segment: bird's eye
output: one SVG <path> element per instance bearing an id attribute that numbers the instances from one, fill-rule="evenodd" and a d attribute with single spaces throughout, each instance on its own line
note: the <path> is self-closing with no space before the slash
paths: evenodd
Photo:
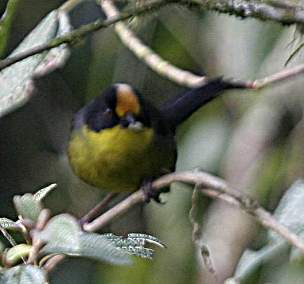
<path id="1" fill-rule="evenodd" d="M 107 108 L 104 113 L 105 114 L 109 114 L 113 111 L 109 108 Z"/>

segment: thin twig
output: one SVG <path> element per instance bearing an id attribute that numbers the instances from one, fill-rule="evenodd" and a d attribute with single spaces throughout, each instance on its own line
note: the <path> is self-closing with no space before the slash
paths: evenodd
<path id="1" fill-rule="evenodd" d="M 138 59 L 142 61 L 150 68 L 158 74 L 180 85 L 193 88 L 206 83 L 209 79 L 205 76 L 198 76 L 188 71 L 180 69 L 162 58 L 150 48 L 143 43 L 126 24 L 122 22 L 115 23 L 115 30 L 121 41 Z M 240 88 L 255 89 L 260 89 L 277 82 L 283 81 L 301 74 L 304 72 L 304 63 L 295 67 L 289 68 L 269 76 L 251 81 L 245 81 L 230 79 L 232 80 L 226 80 Z M 120 17 L 120 13 L 111 0 L 101 0 L 100 5 L 108 18 Z"/>
<path id="2" fill-rule="evenodd" d="M 268 86 L 275 83 L 284 81 L 290 78 L 295 77 L 299 75 L 304 73 L 304 64 L 301 64 L 294 67 L 287 68 L 281 71 L 266 77 L 252 81 L 252 88 L 256 89 L 260 89 L 266 86 Z"/>
<path id="3" fill-rule="evenodd" d="M 192 0 L 188 1 L 189 5 L 195 6 L 201 9 L 215 11 L 231 15 L 235 15 L 244 18 L 256 18 L 262 20 L 271 20 L 283 24 L 304 24 L 304 16 L 303 5 L 299 4 L 286 3 L 282 1 L 275 0 L 271 1 L 251 0 L 250 1 L 246 0 L 230 1 L 232 0 L 213 0 L 209 1 L 203 0 Z"/>
<path id="4" fill-rule="evenodd" d="M 137 58 L 145 63 L 149 67 L 158 74 L 178 84 L 188 87 L 196 87 L 201 85 L 207 82 L 207 77 L 203 76 L 198 76 L 188 71 L 183 70 L 171 64 L 160 56 L 147 46 L 136 36 L 132 30 L 128 28 L 126 24 L 122 22 L 115 23 L 115 30 L 120 39 L 125 46 L 132 51 Z M 121 15 L 111 0 L 101 0 L 100 3 L 101 6 L 108 18 L 118 17 Z"/>
<path id="5" fill-rule="evenodd" d="M 137 204 L 144 203 L 146 199 L 146 195 L 145 195 L 143 190 L 139 190 L 132 194 L 128 197 L 106 212 L 91 222 L 83 225 L 83 229 L 86 231 L 91 232 L 97 231 L 103 227 L 107 225 L 112 221 L 116 219 L 121 216 Z"/>
<path id="6" fill-rule="evenodd" d="M 159 190 L 170 185 L 172 182 L 181 182 L 197 186 L 204 195 L 214 198 L 219 198 L 230 204 L 235 205 L 248 214 L 252 215 L 261 225 L 268 229 L 272 230 L 284 238 L 287 242 L 301 250 L 304 254 L 304 244 L 301 238 L 292 232 L 287 228 L 281 224 L 267 211 L 263 208 L 254 200 L 238 191 L 231 188 L 227 185 L 225 181 L 217 177 L 204 172 L 194 172 L 190 172 L 174 173 L 163 176 L 152 183 L 152 187 L 156 190 Z M 145 201 L 145 196 L 143 191 L 139 190 L 90 223 L 89 223 L 84 226 L 84 230 L 92 232 L 100 229 L 128 211 L 135 205 Z"/>
<path id="7" fill-rule="evenodd" d="M 47 272 L 51 272 L 55 269 L 58 264 L 64 260 L 66 256 L 61 254 L 62 255 L 56 255 L 51 257 L 46 263 L 43 267 Z"/>
<path id="8" fill-rule="evenodd" d="M 115 24 L 119 34 L 124 44 L 151 68 L 159 74 L 173 81 L 178 84 L 189 87 L 194 87 L 207 81 L 208 77 L 198 76 L 188 71 L 180 69 L 168 62 L 164 60 L 157 54 L 153 52 L 150 48 L 146 46 L 121 22 L 135 16 L 139 16 L 152 11 L 174 3 L 182 5 L 188 5 L 190 1 L 166 0 L 158 0 L 119 14 L 109 0 L 104 0 L 101 4 L 104 9 L 113 16 L 104 21 L 98 20 L 94 22 L 83 26 L 78 29 L 50 41 L 44 44 L 37 46 L 13 56 L 0 61 L 0 70 L 5 68 L 36 54 L 49 50 L 62 44 L 71 44 L 87 36 L 92 33 Z M 297 66 L 283 70 L 267 77 L 251 81 L 244 81 L 236 79 L 227 80 L 238 88 L 251 89 L 260 89 L 269 85 L 286 80 L 304 73 L 304 63 Z"/>
<path id="9" fill-rule="evenodd" d="M 91 221 L 94 217 L 95 218 L 102 213 L 102 211 L 106 209 L 106 208 L 109 204 L 118 194 L 119 193 L 110 193 L 104 197 L 101 202 L 99 202 L 96 206 L 83 216 L 80 220 L 80 224 L 82 225 L 86 223 Z"/>
<path id="10" fill-rule="evenodd" d="M 121 13 L 119 17 L 110 18 L 104 21 L 100 19 L 92 23 L 82 26 L 78 29 L 64 35 L 65 36 L 58 37 L 46 43 L 29 49 L 14 56 L 12 56 L 0 61 L 0 70 L 12 65 L 24 59 L 51 49 L 55 47 L 59 46 L 63 44 L 72 44 L 87 36 L 92 33 L 104 28 L 108 27 L 118 22 L 126 20 L 134 16 L 139 16 L 151 11 L 159 9 L 162 7 L 172 3 L 178 2 L 178 0 L 167 0 L 165 1 L 161 0 L 157 0 L 136 8 L 124 13 Z"/>

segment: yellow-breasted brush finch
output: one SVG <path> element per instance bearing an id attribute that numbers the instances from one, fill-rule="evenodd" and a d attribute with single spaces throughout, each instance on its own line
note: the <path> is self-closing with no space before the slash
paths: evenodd
<path id="1" fill-rule="evenodd" d="M 96 187 L 115 192 L 128 192 L 136 190 L 146 181 L 159 176 L 166 172 L 174 170 L 176 159 L 176 153 L 175 132 L 177 127 L 199 108 L 217 96 L 225 89 L 236 87 L 220 79 L 215 79 L 201 87 L 192 89 L 174 99 L 169 101 L 158 109 L 140 95 L 138 91 L 126 84 L 114 84 L 79 111 L 74 118 L 73 127 L 68 149 L 69 158 L 71 166 L 76 175 L 86 182 Z"/>

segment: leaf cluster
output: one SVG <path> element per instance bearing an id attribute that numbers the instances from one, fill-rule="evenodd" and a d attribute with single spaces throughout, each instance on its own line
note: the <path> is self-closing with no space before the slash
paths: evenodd
<path id="1" fill-rule="evenodd" d="M 110 233 L 104 234 L 90 233 L 83 231 L 78 220 L 73 216 L 69 214 L 62 214 L 54 216 L 50 218 L 48 209 L 43 208 L 42 200 L 57 186 L 53 184 L 40 190 L 34 194 L 27 193 L 21 196 L 14 196 L 14 204 L 20 220 L 15 221 L 5 218 L 0 218 L 0 230 L 9 243 L 8 248 L 1 242 L 1 260 L 0 283 L 17 283 L 24 284 L 28 283 L 41 284 L 46 283 L 47 279 L 47 272 L 46 265 L 55 255 L 63 255 L 73 257 L 80 257 L 92 259 L 96 261 L 108 262 L 117 265 L 128 265 L 132 264 L 131 255 L 152 259 L 154 250 L 146 247 L 147 242 L 161 247 L 165 247 L 158 239 L 150 235 L 134 233 L 130 234 L 126 237 L 118 236 Z M 10 232 L 16 232 L 23 237 L 23 241 L 17 243 Z"/>

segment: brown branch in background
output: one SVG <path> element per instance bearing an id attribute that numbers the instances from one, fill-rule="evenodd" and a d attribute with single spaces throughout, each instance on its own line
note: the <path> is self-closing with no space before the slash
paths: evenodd
<path id="1" fill-rule="evenodd" d="M 109 204 L 118 194 L 119 193 L 109 193 L 109 194 L 105 196 L 103 200 L 99 203 L 86 214 L 80 219 L 80 223 L 81 225 L 89 222 L 98 216 L 102 213 L 104 213 L 101 211 L 104 211 Z"/>
<path id="2" fill-rule="evenodd" d="M 204 10 L 211 10 L 226 14 L 233 15 L 244 18 L 256 18 L 262 20 L 269 20 L 277 22 L 283 24 L 304 24 L 304 8 L 299 1 L 290 1 L 270 0 L 266 1 L 256 0 L 240 0 L 236 1 L 226 0 L 192 0 L 188 2 L 189 4 Z"/>
<path id="3" fill-rule="evenodd" d="M 58 254 L 53 256 L 47 261 L 43 267 L 47 272 L 52 272 L 60 262 L 62 262 L 66 257 L 66 256 L 62 254 Z"/>
<path id="4" fill-rule="evenodd" d="M 197 87 L 207 82 L 207 77 L 203 76 L 199 76 L 187 71 L 178 68 L 162 58 L 150 48 L 143 43 L 134 33 L 131 29 L 130 30 L 124 22 L 120 22 L 115 24 L 115 30 L 118 36 L 122 42 L 128 49 L 132 51 L 137 58 L 142 61 L 150 68 L 155 72 L 160 75 L 180 85 L 192 88 Z M 100 4 L 103 10 L 109 19 L 121 16 L 119 12 L 111 0 L 101 0 Z"/>
<path id="5" fill-rule="evenodd" d="M 59 46 L 63 44 L 72 44 L 89 35 L 92 33 L 115 24 L 116 31 L 124 44 L 141 60 L 153 70 L 162 76 L 178 84 L 188 87 L 195 87 L 207 82 L 208 78 L 203 76 L 197 76 L 189 71 L 183 70 L 162 59 L 159 55 L 152 51 L 149 47 L 145 46 L 125 24 L 121 22 L 135 16 L 139 16 L 173 3 L 189 6 L 189 1 L 167 0 L 157 0 L 123 13 L 119 13 L 110 0 L 102 0 L 101 5 L 107 15 L 111 17 L 106 20 L 98 20 L 92 23 L 83 26 L 78 29 L 59 37 L 39 46 L 34 47 L 30 49 L 0 61 L 0 71 L 24 59 Z M 275 83 L 286 80 L 304 73 L 304 63 L 297 66 L 283 70 L 267 77 L 251 81 L 244 81 L 236 79 L 227 80 L 238 88 L 251 89 L 260 89 Z M 199 4 L 202 5 L 202 1 L 193 1 L 191 3 Z M 205 9 L 212 9 L 212 6 L 206 6 Z"/>
<path id="6" fill-rule="evenodd" d="M 166 61 L 141 41 L 127 25 L 122 22 L 115 23 L 115 30 L 121 41 L 136 57 L 147 65 L 147 66 L 158 74 L 180 85 L 192 88 L 196 87 L 205 83 L 208 81 L 208 77 L 204 76 L 197 76 L 189 71 L 183 70 Z M 238 88 L 253 89 L 260 89 L 270 85 L 296 76 L 304 73 L 304 64 L 289 68 L 269 76 L 259 79 L 251 81 L 243 81 L 235 79 L 227 80 Z M 121 15 L 111 0 L 101 0 L 101 6 L 108 18 L 117 17 Z"/>
<path id="7" fill-rule="evenodd" d="M 304 64 L 301 64 L 294 67 L 284 69 L 281 71 L 266 77 L 252 81 L 252 88 L 255 89 L 260 89 L 266 86 L 268 86 L 275 83 L 287 80 L 287 79 L 292 78 L 304 73 Z"/>
<path id="8" fill-rule="evenodd" d="M 44 44 L 37 46 L 25 51 L 15 55 L 2 60 L 0 60 L 0 70 L 1 70 L 27 58 L 59 46 L 63 44 L 72 44 L 89 35 L 92 33 L 104 28 L 108 27 L 116 23 L 121 21 L 126 20 L 134 16 L 138 16 L 159 9 L 164 6 L 168 5 L 172 3 L 178 2 L 178 0 L 169 0 L 165 1 L 161 0 L 156 0 L 140 7 L 133 9 L 124 13 L 121 13 L 119 17 L 112 17 L 104 21 L 100 19 L 92 23 L 87 24 L 82 26 L 78 29 L 64 35 L 65 36 L 58 37 Z"/>
<path id="9" fill-rule="evenodd" d="M 262 226 L 275 232 L 285 239 L 289 243 L 299 249 L 304 253 L 304 243 L 302 239 L 276 220 L 271 214 L 259 205 L 256 201 L 236 190 L 228 186 L 225 181 L 217 177 L 201 171 L 173 173 L 160 177 L 152 183 L 152 188 L 157 191 L 161 191 L 162 188 L 166 188 L 175 182 L 180 182 L 193 185 L 203 194 L 209 197 L 222 200 L 231 205 L 236 206 L 248 214 L 252 215 Z M 140 189 L 91 222 L 89 223 L 83 224 L 83 229 L 88 232 L 95 232 L 101 229 L 121 216 L 138 204 L 146 202 L 146 196 L 144 191 Z M 56 255 L 48 260 L 44 266 L 44 268 L 49 272 L 53 270 L 57 265 L 59 263 L 65 259 L 65 255 Z"/>
<path id="10" fill-rule="evenodd" d="M 214 198 L 219 198 L 230 204 L 235 205 L 248 214 L 252 215 L 262 226 L 275 232 L 285 239 L 289 243 L 299 249 L 304 253 L 304 244 L 300 237 L 281 224 L 267 211 L 259 205 L 256 201 L 236 190 L 228 186 L 225 181 L 217 177 L 204 172 L 199 172 L 188 172 L 174 173 L 163 176 L 153 182 L 152 186 L 154 190 L 160 190 L 163 188 L 167 187 L 174 182 L 180 182 L 194 185 L 205 195 Z M 132 208 L 134 205 L 145 202 L 145 195 L 143 191 L 139 190 L 90 223 L 84 225 L 84 230 L 91 232 L 96 231 L 108 224 Z"/>

